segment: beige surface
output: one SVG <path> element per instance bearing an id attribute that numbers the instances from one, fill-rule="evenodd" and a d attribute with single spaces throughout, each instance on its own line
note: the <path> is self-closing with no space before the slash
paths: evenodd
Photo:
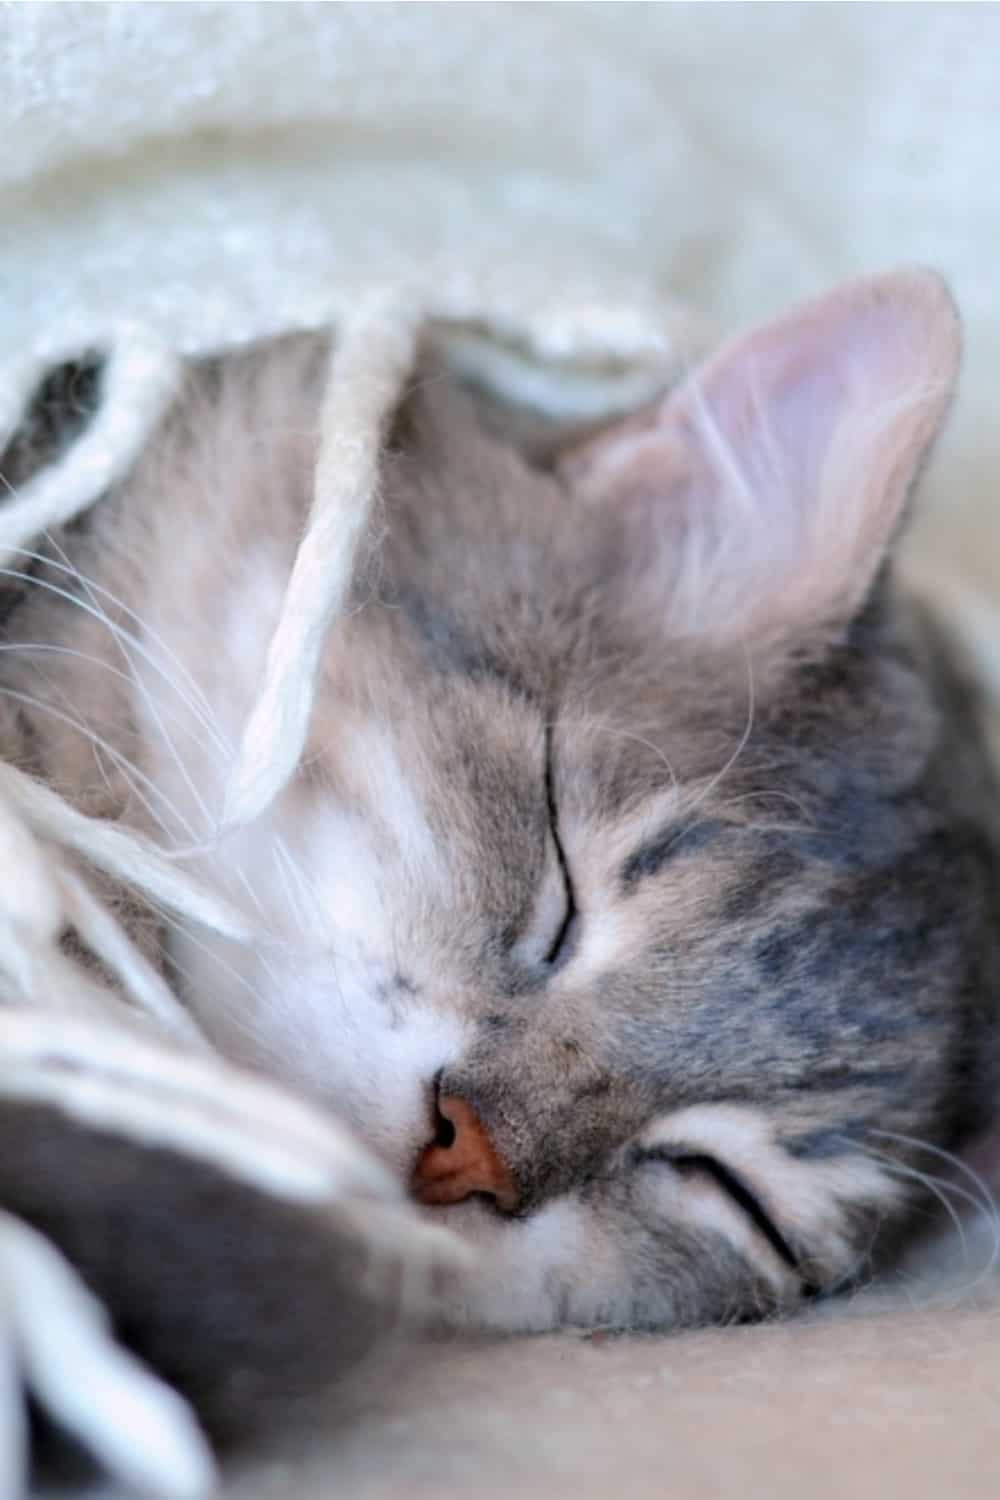
<path id="1" fill-rule="evenodd" d="M 286 1432 L 278 1449 L 231 1473 L 225 1500 L 326 1500 L 330 1495 L 372 1500 L 394 1497 L 591 1496 L 750 1497 L 958 1497 L 962 1500 L 1000 1495 L 1000 1290 L 955 1308 L 929 1300 L 921 1309 L 861 1315 L 859 1310 L 782 1325 L 711 1330 L 683 1336 L 596 1340 L 564 1336 L 412 1351 L 346 1392 L 303 1425 L 307 1437 Z"/>

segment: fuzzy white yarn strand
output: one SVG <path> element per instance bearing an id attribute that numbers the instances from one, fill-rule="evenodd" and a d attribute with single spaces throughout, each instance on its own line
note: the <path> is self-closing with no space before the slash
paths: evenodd
<path id="1" fill-rule="evenodd" d="M 60 872 L 59 879 L 63 894 L 65 915 L 88 948 L 124 985 L 143 1015 L 157 1023 L 163 1033 L 200 1050 L 209 1050 L 209 1044 L 192 1016 L 154 967 L 137 948 L 107 905 L 97 897 L 74 870 L 65 866 Z"/>
<path id="2" fill-rule="evenodd" d="M 18 1497 L 26 1491 L 28 1470 L 28 1426 L 22 1391 L 22 1383 L 14 1334 L 14 1310 L 19 1292 L 18 1287 L 6 1287 L 0 1277 L 0 1496 Z M 0 1240 L 3 1234 L 3 1227 L 0 1221 Z"/>
<path id="3" fill-rule="evenodd" d="M 42 470 L 6 500 L 0 513 L 0 563 L 6 564 L 45 530 L 62 525 L 93 503 L 132 466 L 177 390 L 182 366 L 177 356 L 148 330 L 130 326 L 120 330 L 113 341 L 101 376 L 102 400 L 92 423 L 62 456 Z M 37 360 L 18 371 L 16 382 L 5 389 L 0 399 L 9 423 L 16 420 L 30 400 L 39 371 Z"/>
<path id="4" fill-rule="evenodd" d="M 405 1200 L 401 1185 L 346 1127 L 279 1085 L 208 1054 L 164 1048 L 156 1038 L 78 1017 L 0 1008 L 0 1097 L 43 1100 L 98 1130 L 116 1132 L 205 1160 L 261 1189 L 299 1202 L 356 1195 L 396 1203 Z"/>
<path id="5" fill-rule="evenodd" d="M 60 854 L 34 835 L 27 821 L 17 814 L 11 801 L 0 799 L 0 868 L 17 874 L 9 884 L 0 918 L 0 970 L 22 999 L 39 1008 L 55 1007 L 113 1017 L 117 1009 L 113 996 L 80 972 L 59 948 L 59 936 L 69 921 L 92 950 L 127 987 L 141 1010 L 169 1034 L 196 1046 L 207 1046 L 194 1020 L 125 933 L 109 909 L 90 890 Z"/>
<path id="6" fill-rule="evenodd" d="M 201 884 L 191 874 L 177 869 L 166 857 L 140 836 L 125 832 L 105 820 L 86 816 L 44 785 L 12 765 L 0 763 L 0 799 L 5 799 L 36 836 L 74 852 L 94 867 L 198 925 L 238 941 L 251 941 L 258 935 L 253 924 L 222 897 Z"/>
<path id="7" fill-rule="evenodd" d="M 267 658 L 263 685 L 246 728 L 225 803 L 224 826 L 233 827 L 249 822 L 266 808 L 295 771 L 306 740 L 323 646 L 330 624 L 345 605 L 358 548 L 371 523 L 377 492 L 379 454 L 386 421 L 396 406 L 404 383 L 413 366 L 423 314 L 410 296 L 383 290 L 370 294 L 341 325 L 331 359 L 321 416 L 321 435 L 312 506 Z"/>
<path id="8" fill-rule="evenodd" d="M 56 941 L 63 921 L 62 903 L 58 877 L 49 858 L 34 836 L 26 820 L 17 814 L 11 804 L 0 797 L 0 869 L 15 874 L 16 878 L 5 881 L 2 920 L 23 935 L 26 942 L 43 945 Z"/>
<path id="9" fill-rule="evenodd" d="M 31 1391 L 60 1424 L 81 1439 L 118 1477 L 166 1500 L 196 1500 L 215 1488 L 216 1468 L 208 1446 L 187 1403 L 114 1341 L 106 1313 L 62 1255 L 32 1227 L 0 1212 L 0 1297 L 13 1333 L 4 1353 L 9 1359 L 11 1349 Z M 0 1442 L 15 1452 L 0 1452 L 0 1469 L 16 1478 L 23 1463 L 23 1432 L 17 1420 L 16 1394 L 8 1391 L 7 1409 L 0 1418 Z M 3 1492 L 6 1497 L 21 1493 L 16 1487 Z"/>

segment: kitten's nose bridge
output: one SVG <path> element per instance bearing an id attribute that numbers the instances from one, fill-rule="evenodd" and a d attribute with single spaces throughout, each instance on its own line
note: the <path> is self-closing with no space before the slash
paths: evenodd
<path id="1" fill-rule="evenodd" d="M 444 1129 L 439 1132 L 439 1139 L 424 1149 L 419 1158 L 413 1175 L 412 1190 L 419 1202 L 430 1205 L 455 1204 L 476 1193 L 484 1193 L 493 1197 L 498 1207 L 507 1212 L 514 1212 L 519 1206 L 520 1195 L 510 1169 L 499 1154 L 475 1109 L 459 1095 L 445 1094 L 438 1099 L 437 1107 Z"/>

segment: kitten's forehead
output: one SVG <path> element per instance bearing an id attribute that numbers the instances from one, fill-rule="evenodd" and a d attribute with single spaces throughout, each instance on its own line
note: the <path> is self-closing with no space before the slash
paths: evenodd
<path id="1" fill-rule="evenodd" d="M 531 467 L 515 450 L 483 431 L 462 392 L 442 383 L 421 387 L 408 404 L 398 449 L 388 454 L 382 473 L 385 531 L 380 553 L 377 597 L 386 607 L 398 610 L 430 669 L 499 683 L 542 706 L 551 703 L 562 679 L 599 633 L 604 588 L 620 567 L 613 519 L 597 515 L 583 516 L 574 496 L 552 474 Z"/>
<path id="2" fill-rule="evenodd" d="M 918 691 L 911 714 L 899 708 L 917 679 L 895 664 L 878 632 L 857 631 L 845 665 L 788 664 L 779 681 L 740 650 L 700 657 L 630 611 L 620 550 L 622 538 L 607 519 L 580 510 L 550 475 L 536 472 L 479 429 L 460 395 L 440 383 L 417 391 L 385 474 L 385 536 L 378 573 L 368 578 L 357 609 L 331 642 L 327 666 L 332 693 L 321 695 L 311 753 L 328 767 L 341 799 L 366 810 L 385 838 L 394 823 L 413 854 L 422 846 L 457 873 L 481 920 L 507 935 L 528 918 L 552 816 L 572 841 L 574 877 L 582 891 L 603 886 L 626 898 L 641 877 L 657 873 L 673 846 L 678 824 L 778 824 L 806 820 L 838 799 L 844 837 L 868 827 L 872 796 L 859 797 L 868 744 L 874 745 L 879 793 L 926 755 L 925 705 Z M 718 891 L 721 872 L 715 850 L 689 868 Z M 639 896 L 624 926 L 636 929 L 647 902 Z M 891 754 L 885 752 L 887 718 L 896 715 Z"/>
<path id="3" fill-rule="evenodd" d="M 607 795 L 626 801 L 632 781 L 650 780 L 652 759 L 667 748 L 656 740 L 668 724 L 679 775 L 696 775 L 730 750 L 751 715 L 777 698 L 784 717 L 822 715 L 823 698 L 807 675 L 791 682 L 785 655 L 757 657 L 743 645 L 723 646 L 671 634 L 671 606 L 648 546 L 619 506 L 588 506 L 563 478 L 527 463 L 511 446 L 484 430 L 465 394 L 444 380 L 421 383 L 406 405 L 382 471 L 384 530 L 375 571 L 366 570 L 358 582 L 359 621 L 375 656 L 399 658 L 407 675 L 418 668 L 457 681 L 497 686 L 546 718 L 573 712 L 596 732 L 601 723 L 628 733 L 605 757 L 618 767 Z M 852 647 L 855 659 L 876 656 L 884 642 L 858 635 Z M 864 712 L 856 714 L 851 733 L 864 728 Z"/>

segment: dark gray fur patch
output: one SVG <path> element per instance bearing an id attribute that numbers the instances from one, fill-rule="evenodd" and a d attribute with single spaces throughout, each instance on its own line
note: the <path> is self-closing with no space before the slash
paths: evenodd
<path id="1" fill-rule="evenodd" d="M 861 1132 L 848 1128 L 838 1129 L 821 1129 L 782 1136 L 779 1143 L 788 1154 L 799 1160 L 828 1160 L 849 1155 Z"/>
<path id="2" fill-rule="evenodd" d="M 463 624 L 449 608 L 416 595 L 396 591 L 392 597 L 392 605 L 401 608 L 425 647 L 428 664 L 434 671 L 459 674 L 474 682 L 493 681 L 515 696 L 537 703 L 539 699 L 537 687 L 529 681 L 512 659 L 492 647 L 467 624 Z"/>
<path id="3" fill-rule="evenodd" d="M 670 860 L 694 855 L 705 848 L 725 830 L 727 825 L 719 819 L 705 818 L 684 826 L 673 823 L 654 835 L 629 856 L 622 868 L 620 879 L 623 890 L 627 893 L 645 879 L 658 875 Z"/>
<path id="4" fill-rule="evenodd" d="M 397 1290 L 392 1271 L 381 1278 L 382 1298 L 372 1298 L 371 1254 L 338 1224 L 336 1214 L 289 1203 L 250 1186 L 197 1159 L 84 1127 L 50 1106 L 0 1100 L 0 1204 L 40 1230 L 67 1256 L 111 1313 L 117 1336 L 191 1400 L 214 1437 L 226 1441 L 254 1431 L 261 1422 L 280 1417 L 282 1405 L 350 1370 L 393 1319 Z"/>

